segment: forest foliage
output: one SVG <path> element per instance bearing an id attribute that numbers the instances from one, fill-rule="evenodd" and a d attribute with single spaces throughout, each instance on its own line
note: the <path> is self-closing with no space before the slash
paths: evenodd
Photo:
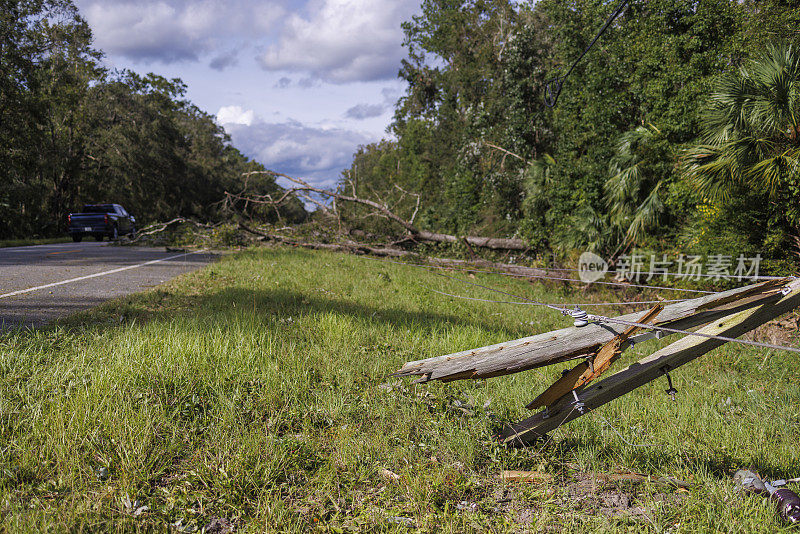
<path id="1" fill-rule="evenodd" d="M 83 203 L 119 202 L 138 218 L 139 224 L 181 216 L 213 221 L 224 217 L 220 203 L 226 190 L 239 191 L 245 187 L 243 172 L 263 170 L 263 166 L 242 156 L 213 117 L 185 99 L 186 85 L 179 79 L 169 79 L 153 74 L 109 70 L 102 65 L 102 52 L 93 48 L 91 31 L 70 0 L 0 0 L 0 209 L 0 239 L 58 235 L 65 230 L 67 213 L 78 210 Z M 281 190 L 270 176 L 250 176 L 248 188 L 257 194 L 273 194 Z M 301 221 L 307 214 L 297 199 L 280 209 L 290 221 Z M 278 216 L 275 209 L 254 213 L 267 221 Z"/>
<path id="2" fill-rule="evenodd" d="M 545 83 L 570 67 L 620 2 L 605 0 L 540 0 L 536 3 L 507 0 L 423 0 L 420 14 L 404 24 L 407 55 L 399 74 L 409 87 L 397 104 L 387 140 L 361 148 L 340 184 L 365 196 L 398 197 L 394 184 L 422 196 L 418 225 L 454 233 L 524 237 L 541 256 L 589 248 L 609 255 L 635 247 L 653 250 L 693 250 L 703 253 L 761 253 L 770 258 L 786 258 L 800 241 L 797 197 L 800 102 L 800 73 L 790 60 L 799 58 L 800 14 L 796 2 L 777 0 L 633 0 L 570 75 L 554 109 L 543 105 Z M 698 149 L 715 154 L 755 138 L 748 162 L 728 167 L 726 177 L 696 174 Z M 745 119 L 721 120 L 721 95 L 738 87 Z M 773 76 L 784 84 L 771 88 L 764 85 L 764 62 L 778 48 L 791 56 Z M 771 160 L 774 180 L 753 178 L 752 166 Z M 367 222 L 354 209 L 350 219 L 359 224 Z M 409 203 L 397 210 L 406 216 L 416 207 Z"/>
<path id="3" fill-rule="evenodd" d="M 339 188 L 388 206 L 421 229 L 452 234 L 524 238 L 533 253 L 546 257 L 588 249 L 610 256 L 634 249 L 701 253 L 760 254 L 774 262 L 796 256 L 800 242 L 800 8 L 789 0 L 632 0 L 568 78 L 555 108 L 544 106 L 545 83 L 569 69 L 620 2 L 613 0 L 423 0 L 417 15 L 403 24 L 407 54 L 398 74 L 408 88 L 398 101 L 386 140 L 358 148 L 350 168 L 343 171 Z M 66 214 L 86 202 L 120 202 L 143 223 L 180 216 L 216 222 L 230 216 L 224 209 L 225 190 L 263 198 L 281 191 L 269 174 L 244 174 L 265 169 L 239 152 L 213 117 L 188 101 L 182 80 L 104 68 L 101 51 L 93 49 L 91 31 L 70 0 L 0 0 L 0 239 L 63 233 Z M 301 222 L 308 214 L 295 198 L 279 209 L 250 203 L 233 207 L 263 221 Z M 363 207 L 336 206 L 348 225 L 385 233 L 403 230 L 368 214 Z"/>

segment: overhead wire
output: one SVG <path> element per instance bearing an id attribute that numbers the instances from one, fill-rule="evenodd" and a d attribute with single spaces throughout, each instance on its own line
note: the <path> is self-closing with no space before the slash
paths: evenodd
<path id="1" fill-rule="evenodd" d="M 655 286 L 640 284 L 616 282 L 607 282 L 601 281 L 587 282 L 577 279 L 557 277 L 542 275 L 526 275 L 510 273 L 505 273 L 498 271 L 493 274 L 502 274 L 508 276 L 516 276 L 530 278 L 539 278 L 562 281 L 568 281 L 582 283 L 587 283 L 627 287 L 633 287 L 653 289 L 667 290 L 685 292 L 707 294 L 712 294 L 716 292 L 711 291 L 669 287 L 661 286 Z M 473 271 L 476 272 L 485 272 L 483 271 Z"/>
<path id="2" fill-rule="evenodd" d="M 712 294 L 716 292 L 712 291 L 700 290 L 691 289 L 628 283 L 616 282 L 605 282 L 601 281 L 587 282 L 578 279 L 529 274 L 511 273 L 500 271 L 485 270 L 466 267 L 461 269 L 451 266 L 442 266 L 402 262 L 391 260 L 372 258 L 362 256 L 363 258 L 378 262 L 417 267 L 434 272 L 430 269 L 452 270 L 461 272 L 466 271 L 485 274 L 495 274 L 517 278 L 532 278 L 574 282 L 581 283 L 598 284 L 625 287 L 632 287 L 652 289 L 666 290 L 705 294 Z"/>
<path id="3" fill-rule="evenodd" d="M 605 322 L 619 324 L 626 326 L 634 326 L 645 329 L 661 331 L 705 338 L 765 348 L 790 351 L 791 352 L 800 353 L 800 349 L 791 347 L 762 342 L 739 339 L 725 336 L 695 332 L 685 330 L 659 326 L 614 318 L 589 314 L 589 320 L 599 323 Z"/>
<path id="4" fill-rule="evenodd" d="M 715 279 L 734 279 L 738 281 L 746 281 L 773 280 L 787 278 L 795 278 L 791 276 L 769 276 L 765 275 L 747 276 L 715 274 L 686 273 L 660 272 L 656 273 L 662 276 L 685 277 L 693 277 Z M 553 271 L 582 272 L 580 269 L 572 268 L 540 267 L 544 270 Z M 626 275 L 635 274 L 631 271 L 606 271 L 606 274 L 617 274 Z"/>
<path id="5" fill-rule="evenodd" d="M 562 304 L 566 307 L 582 306 L 623 306 L 653 304 L 683 302 L 688 299 L 676 299 L 674 300 L 633 301 L 625 302 L 598 302 Z M 537 305 L 531 302 L 513 301 L 505 301 L 479 298 L 453 294 L 428 288 L 429 291 L 446 296 L 467 300 L 503 304 L 530 305 Z"/>
<path id="6" fill-rule="evenodd" d="M 734 343 L 779 350 L 785 350 L 791 352 L 800 353 L 800 349 L 768 343 L 745 340 L 718 335 L 707 334 L 649 324 L 592 314 L 587 314 L 588 320 L 597 323 L 612 323 L 627 326 L 634 326 L 644 329 L 661 331 L 711 339 Z M 377 260 L 361 256 L 367 259 L 416 267 L 421 267 L 433 274 L 470 285 L 523 300 L 529 303 L 549 308 L 559 312 L 563 315 L 570 315 L 572 311 L 565 307 L 541 302 L 519 295 L 465 280 L 439 272 L 431 270 L 428 266 L 383 260 Z"/>
<path id="7" fill-rule="evenodd" d="M 482 288 L 487 290 L 492 291 L 509 296 L 522 299 L 532 304 L 546 307 L 562 313 L 569 312 L 566 308 L 556 305 L 541 302 L 519 295 L 507 292 L 458 278 L 439 272 L 426 269 L 433 274 L 440 276 L 463 283 Z"/>
<path id="8" fill-rule="evenodd" d="M 546 106 L 551 108 L 555 106 L 559 97 L 564 83 L 577 65 L 590 50 L 611 24 L 624 10 L 629 0 L 622 0 L 614 12 L 609 17 L 590 43 L 576 60 L 572 64 L 568 71 L 562 76 L 556 76 L 545 83 L 545 95 L 544 100 Z"/>

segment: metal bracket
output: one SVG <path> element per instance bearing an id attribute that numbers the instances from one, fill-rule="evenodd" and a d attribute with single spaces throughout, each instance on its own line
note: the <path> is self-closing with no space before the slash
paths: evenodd
<path id="1" fill-rule="evenodd" d="M 678 391 L 673 385 L 669 371 L 669 366 L 665 366 L 661 368 L 662 373 L 667 377 L 668 383 L 668 387 L 665 391 L 671 398 L 672 401 L 675 402 L 675 396 Z"/>
<path id="2" fill-rule="evenodd" d="M 580 399 L 577 394 L 576 390 L 572 390 L 572 394 L 574 398 L 574 403 L 573 403 L 575 408 L 580 414 L 584 414 L 585 412 L 585 405 Z"/>
<path id="3" fill-rule="evenodd" d="M 629 339 L 632 345 L 653 339 L 661 339 L 667 333 L 659 330 L 652 330 L 645 333 L 634 336 Z"/>

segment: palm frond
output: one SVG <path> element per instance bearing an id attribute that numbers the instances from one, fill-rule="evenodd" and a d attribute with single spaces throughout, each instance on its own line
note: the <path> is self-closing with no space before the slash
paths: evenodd
<path id="1" fill-rule="evenodd" d="M 613 230 L 603 217 L 586 201 L 582 201 L 575 212 L 560 229 L 553 239 L 556 244 L 566 248 L 582 248 L 593 251 L 602 250 L 609 243 Z"/>
<path id="2" fill-rule="evenodd" d="M 655 227 L 666 209 L 660 195 L 661 183 L 660 181 L 650 192 L 644 201 L 638 207 L 635 215 L 626 233 L 626 238 L 630 243 L 634 243 L 640 239 L 647 231 Z"/>
<path id="3" fill-rule="evenodd" d="M 726 201 L 737 183 L 735 176 L 736 161 L 718 147 L 709 145 L 701 145 L 685 150 L 682 162 L 682 168 L 684 175 L 696 191 L 702 196 L 717 201 Z"/>
<path id="4" fill-rule="evenodd" d="M 800 134 L 800 48 L 786 44 L 774 44 L 761 56 L 746 63 L 735 72 L 724 75 L 720 78 L 702 118 L 704 144 L 683 151 L 681 170 L 691 185 L 705 197 L 715 201 L 726 201 L 743 185 L 762 187 L 773 195 L 797 172 L 796 159 L 789 156 Z"/>
<path id="5" fill-rule="evenodd" d="M 765 186 L 771 195 L 775 195 L 782 184 L 794 177 L 798 176 L 800 169 L 800 149 L 791 149 L 773 157 L 764 159 L 751 167 L 748 172 L 748 176 L 751 180 L 759 182 Z"/>

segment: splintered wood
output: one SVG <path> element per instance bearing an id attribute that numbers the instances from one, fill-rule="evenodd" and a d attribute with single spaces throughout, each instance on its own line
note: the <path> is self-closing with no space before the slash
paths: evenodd
<path id="1" fill-rule="evenodd" d="M 484 347 L 407 363 L 397 372 L 396 376 L 419 376 L 418 382 L 436 380 L 477 379 L 504 375 L 578 358 L 594 352 L 619 334 L 612 326 L 591 324 L 580 328 L 572 327 Z M 665 306 L 654 325 L 682 329 L 698 326 L 737 311 L 738 305 L 748 307 L 773 297 L 789 280 L 780 279 L 735 289 Z M 640 313 L 631 313 L 618 318 L 634 322 L 639 318 Z"/>
<path id="2" fill-rule="evenodd" d="M 597 378 L 610 368 L 611 364 L 619 358 L 622 353 L 630 344 L 629 337 L 642 329 L 637 326 L 630 326 L 623 332 L 601 347 L 595 355 L 590 355 L 587 361 L 582 363 L 565 373 L 560 379 L 541 394 L 536 399 L 526 406 L 529 410 L 550 405 L 568 393 L 585 385 Z M 658 314 L 663 310 L 663 306 L 657 305 L 649 311 L 636 322 L 647 324 L 653 322 Z"/>
<path id="3" fill-rule="evenodd" d="M 651 381 L 723 344 L 725 340 L 689 335 L 602 381 L 589 385 L 603 374 L 631 343 L 631 337 L 645 327 L 629 326 L 617 332 L 613 323 L 568 328 L 489 346 L 407 363 L 395 374 L 399 376 L 418 376 L 417 381 L 471 379 L 494 377 L 579 358 L 587 359 L 567 372 L 527 406 L 531 409 L 546 407 L 542 412 L 509 427 L 498 437 L 503 443 L 524 445 L 551 430 Z M 644 314 L 640 312 L 614 318 L 625 321 L 683 330 L 705 325 L 698 333 L 735 338 L 800 305 L 800 279 L 781 278 L 665 306 L 658 305 Z"/>

